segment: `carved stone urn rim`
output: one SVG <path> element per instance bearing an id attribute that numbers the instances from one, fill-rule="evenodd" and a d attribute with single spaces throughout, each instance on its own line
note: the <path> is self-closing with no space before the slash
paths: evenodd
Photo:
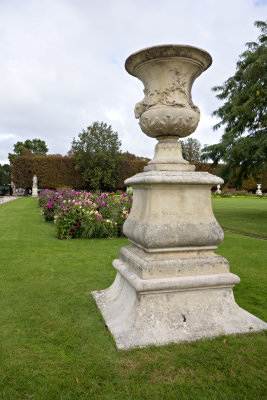
<path id="1" fill-rule="evenodd" d="M 175 57 L 188 59 L 192 59 L 193 62 L 197 62 L 196 61 L 202 65 L 202 72 L 206 70 L 212 63 L 212 58 L 208 52 L 200 48 L 194 46 L 179 44 L 164 44 L 145 48 L 134 53 L 129 56 L 126 60 L 125 64 L 125 68 L 130 75 L 136 76 L 136 71 L 139 66 L 147 62 L 152 61 L 163 59 L 167 59 Z"/>

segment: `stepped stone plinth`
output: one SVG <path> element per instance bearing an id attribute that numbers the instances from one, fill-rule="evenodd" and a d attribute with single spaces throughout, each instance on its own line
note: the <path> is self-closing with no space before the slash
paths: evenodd
<path id="1" fill-rule="evenodd" d="M 144 172 L 127 179 L 125 183 L 133 188 L 133 207 L 122 229 L 131 244 L 121 249 L 118 260 L 112 261 L 117 273 L 115 281 L 108 289 L 93 292 L 94 297 L 110 330 L 114 336 L 118 349 L 127 349 L 138 346 L 159 345 L 174 342 L 189 341 L 226 334 L 258 331 L 267 328 L 267 324 L 239 307 L 236 303 L 233 294 L 233 287 L 240 281 L 238 276 L 229 272 L 229 261 L 213 252 L 223 240 L 223 232 L 213 214 L 211 203 L 211 187 L 223 184 L 223 179 L 205 172 L 195 172 L 195 167 L 184 160 L 178 140 L 193 133 L 199 123 L 200 113 L 191 98 L 191 90 L 194 80 L 212 64 L 211 56 L 205 51 L 194 47 L 181 45 L 164 45 L 144 49 L 130 56 L 126 62 L 126 71 L 143 81 L 145 98 L 135 106 L 135 114 L 144 133 L 157 139 L 154 158 L 147 165 Z"/>

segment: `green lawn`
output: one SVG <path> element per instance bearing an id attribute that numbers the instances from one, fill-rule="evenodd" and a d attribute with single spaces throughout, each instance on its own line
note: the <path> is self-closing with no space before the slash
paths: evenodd
<path id="1" fill-rule="evenodd" d="M 114 281 L 115 273 L 110 261 L 118 256 L 119 247 L 128 244 L 126 239 L 79 240 L 61 241 L 56 239 L 51 224 L 42 221 L 35 198 L 23 198 L 0 206 L 0 246 L 1 250 L 0 269 L 0 400 L 71 400 L 95 399 L 132 400 L 185 400 L 189 399 L 218 400 L 244 399 L 263 400 L 266 396 L 266 334 L 263 332 L 195 342 L 125 351 L 118 351 L 112 338 L 90 293 L 92 290 L 106 288 Z M 231 271 L 241 276 L 241 283 L 234 289 L 237 303 L 262 319 L 267 319 L 264 297 L 266 291 L 266 275 L 264 270 L 266 257 L 266 242 L 226 232 L 224 241 L 217 251 L 231 262 Z M 229 208 L 225 209 L 225 218 L 218 202 L 223 199 L 214 199 L 216 216 L 218 211 L 226 221 Z M 226 199 L 228 207 L 235 199 Z"/>
<path id="2" fill-rule="evenodd" d="M 213 210 L 218 221 L 223 228 L 239 232 L 246 233 L 267 238 L 267 199 L 226 198 L 213 198 L 212 200 Z"/>

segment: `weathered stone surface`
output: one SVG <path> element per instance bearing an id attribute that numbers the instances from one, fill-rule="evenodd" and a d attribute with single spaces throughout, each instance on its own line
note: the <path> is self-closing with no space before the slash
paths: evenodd
<path id="1" fill-rule="evenodd" d="M 229 273 L 229 264 L 227 260 L 213 252 L 214 248 L 206 248 L 202 247 L 193 249 L 193 247 L 183 248 L 177 248 L 176 251 L 169 251 L 169 250 L 152 252 L 146 251 L 134 245 L 132 245 L 121 248 L 119 256 L 121 261 L 126 265 L 128 265 L 130 270 L 143 279 L 150 279 L 166 277 L 177 277 L 186 276 L 205 275 L 219 273 Z"/>
<path id="2" fill-rule="evenodd" d="M 193 82 L 203 71 L 209 67 L 212 61 L 211 56 L 205 51 L 201 49 L 189 46 L 181 45 L 162 45 L 147 49 L 142 50 L 130 56 L 126 61 L 125 66 L 128 72 L 137 77 L 143 82 L 145 98 L 135 106 L 135 115 L 139 120 L 140 127 L 148 136 L 157 137 L 171 134 L 172 136 L 183 137 L 187 136 L 194 132 L 198 124 L 200 115 L 199 109 L 193 103 L 191 97 L 191 90 Z"/>
<path id="3" fill-rule="evenodd" d="M 124 233 L 132 244 L 121 249 L 119 259 L 112 262 L 118 273 L 113 284 L 109 289 L 92 292 L 97 304 L 101 311 L 108 327 L 113 334 L 118 348 L 125 349 L 153 344 L 158 345 L 174 342 L 188 341 L 225 334 L 250 332 L 267 329 L 267 324 L 239 307 L 234 300 L 232 287 L 239 282 L 239 278 L 229 272 L 229 264 L 227 260 L 215 254 L 216 245 L 223 241 L 223 232 L 213 214 L 211 203 L 211 187 L 222 184 L 224 180 L 204 172 L 194 172 L 194 167 L 183 159 L 177 138 L 187 136 L 196 128 L 199 118 L 199 110 L 191 101 L 191 87 L 197 76 L 211 64 L 211 56 L 204 51 L 190 46 L 166 45 L 142 50 L 129 57 L 126 62 L 127 71 L 143 81 L 145 88 L 145 99 L 136 105 L 135 114 L 139 119 L 141 128 L 148 136 L 156 137 L 158 141 L 155 151 L 154 159 L 149 163 L 144 172 L 127 179 L 125 183 L 133 188 L 133 202 L 132 209 L 123 227 Z"/>
<path id="4" fill-rule="evenodd" d="M 134 199 L 131 212 L 124 225 L 123 229 L 124 233 L 129 239 L 145 248 L 166 248 L 192 246 L 213 246 L 219 244 L 223 239 L 223 232 L 216 220 L 213 213 L 211 204 L 210 187 L 222 179 L 204 172 L 155 171 L 138 174 L 126 180 L 126 183 L 133 187 Z"/>
<path id="5" fill-rule="evenodd" d="M 207 185 L 211 186 L 219 184 L 223 184 L 224 181 L 220 178 L 216 176 L 212 175 L 207 172 L 194 172 L 176 171 L 173 170 L 169 171 L 154 171 L 141 173 L 137 174 L 130 178 L 126 179 L 125 184 L 131 186 L 137 184 L 173 184 L 198 185 Z"/>
<path id="6" fill-rule="evenodd" d="M 232 287 L 239 282 L 239 278 L 231 273 L 171 278 L 151 279 L 144 280 L 129 270 L 127 266 L 116 259 L 113 264 L 118 271 L 115 281 L 109 289 L 93 292 L 94 297 L 107 325 L 114 336 L 118 348 L 123 349 L 151 345 L 161 345 L 173 342 L 189 341 L 226 334 L 253 332 L 267 328 L 267 324 L 239 307 L 236 303 L 233 296 Z"/>
<path id="7" fill-rule="evenodd" d="M 158 138 L 158 143 L 155 148 L 155 152 L 153 160 L 149 161 L 147 166 L 144 167 L 144 171 L 195 171 L 195 166 L 190 164 L 183 158 L 180 143 L 179 144 L 176 138 L 170 137 L 169 138 L 164 136 L 165 137 Z"/>

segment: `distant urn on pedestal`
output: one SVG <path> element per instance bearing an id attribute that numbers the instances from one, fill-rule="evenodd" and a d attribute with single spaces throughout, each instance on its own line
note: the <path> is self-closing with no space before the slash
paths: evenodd
<path id="1" fill-rule="evenodd" d="M 260 195 L 261 197 L 262 193 L 261 188 L 261 184 L 257 184 L 257 188 L 256 195 Z"/>
<path id="2" fill-rule="evenodd" d="M 219 194 L 221 193 L 220 184 L 218 184 L 217 187 L 216 193 Z"/>

